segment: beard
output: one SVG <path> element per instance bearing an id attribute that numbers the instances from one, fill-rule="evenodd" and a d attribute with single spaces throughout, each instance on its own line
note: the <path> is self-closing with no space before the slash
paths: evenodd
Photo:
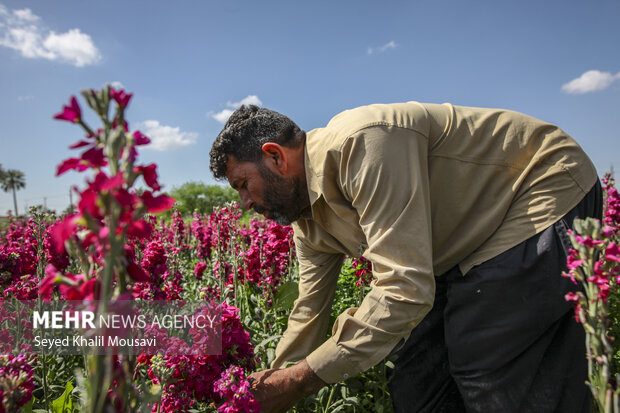
<path id="1" fill-rule="evenodd" d="M 270 219 L 281 225 L 289 225 L 301 217 L 303 212 L 310 204 L 308 193 L 301 181 L 300 177 L 285 178 L 278 176 L 266 167 L 262 162 L 258 162 L 258 169 L 264 184 L 263 187 L 263 205 L 255 205 L 253 208 L 258 214 L 268 210 Z"/>

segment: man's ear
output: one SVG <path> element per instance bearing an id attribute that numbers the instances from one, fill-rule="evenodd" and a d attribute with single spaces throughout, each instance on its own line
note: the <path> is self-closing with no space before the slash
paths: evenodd
<path id="1" fill-rule="evenodd" d="M 263 144 L 261 148 L 263 153 L 263 157 L 266 163 L 269 167 L 273 168 L 278 171 L 282 174 L 286 173 L 288 169 L 288 160 L 287 153 L 284 147 L 276 143 L 272 142 L 268 142 Z"/>

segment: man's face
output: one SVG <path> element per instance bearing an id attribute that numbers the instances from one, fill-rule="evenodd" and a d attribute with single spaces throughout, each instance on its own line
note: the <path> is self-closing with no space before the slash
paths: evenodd
<path id="1" fill-rule="evenodd" d="M 226 175 L 231 186 L 239 192 L 243 209 L 253 209 L 264 216 L 282 225 L 289 225 L 300 217 L 303 211 L 309 204 L 307 191 L 302 187 L 300 179 L 293 177 L 283 177 L 270 170 L 262 160 L 256 163 L 250 162 L 239 162 L 231 155 L 227 163 L 227 170 Z"/>

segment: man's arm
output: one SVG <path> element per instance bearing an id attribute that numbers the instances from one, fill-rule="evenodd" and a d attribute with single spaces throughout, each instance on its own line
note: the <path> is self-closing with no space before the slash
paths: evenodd
<path id="1" fill-rule="evenodd" d="M 336 288 L 337 281 L 344 258 L 343 254 L 329 249 L 327 245 L 311 247 L 304 240 L 304 234 L 317 238 L 325 239 L 331 236 L 318 228 L 308 228 L 307 223 L 302 222 L 293 224 L 295 235 L 296 254 L 299 266 L 299 295 L 289 316 L 287 328 L 276 349 L 275 358 L 270 367 L 278 368 L 285 367 L 287 363 L 302 360 L 324 342 L 326 335 L 330 317 L 332 303 Z M 316 230 L 322 233 L 317 235 Z"/>
<path id="2" fill-rule="evenodd" d="M 276 349 L 276 357 L 272 364 L 273 369 L 257 372 L 251 375 L 254 380 L 252 390 L 255 397 L 261 404 L 263 412 L 284 412 L 303 398 L 316 392 L 326 385 L 310 368 L 304 358 L 325 340 L 331 311 L 331 306 L 344 256 L 325 247 L 320 251 L 307 245 L 300 234 L 309 229 L 303 224 L 295 224 L 295 243 L 300 275 L 299 282 L 299 295 L 289 317 L 288 326 Z M 295 365 L 285 369 L 279 369 L 288 363 L 300 361 Z M 317 227 L 313 231 L 322 231 Z M 330 234 L 323 234 L 325 238 Z"/>
<path id="3" fill-rule="evenodd" d="M 325 383 L 334 383 L 356 375 L 381 361 L 422 319 L 431 308 L 434 298 L 434 282 L 432 259 L 431 220 L 427 138 L 414 131 L 398 127 L 376 126 L 362 130 L 347 141 L 342 149 L 341 169 L 338 178 L 344 196 L 358 212 L 360 225 L 370 246 L 364 254 L 373 264 L 374 281 L 370 292 L 364 299 L 359 309 L 350 309 L 339 316 L 333 328 L 334 334 L 305 359 L 308 367 Z M 293 400 L 301 394 L 293 391 L 291 386 L 284 386 L 288 391 L 279 394 L 282 400 Z M 278 380 L 285 380 L 286 371 L 278 375 L 271 375 L 275 386 Z M 302 380 L 312 381 L 313 375 L 302 375 Z M 256 394 L 263 394 L 259 386 Z"/>

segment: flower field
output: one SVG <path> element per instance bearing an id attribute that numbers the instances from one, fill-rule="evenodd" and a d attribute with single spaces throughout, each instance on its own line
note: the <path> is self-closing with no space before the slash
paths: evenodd
<path id="1" fill-rule="evenodd" d="M 209 216 L 196 215 L 186 224 L 177 212 L 169 222 L 148 215 L 147 222 L 153 227 L 150 236 L 143 238 L 130 237 L 124 253 L 149 279 L 133 282 L 131 297 L 137 300 L 198 300 L 215 297 L 224 303 L 223 326 L 223 354 L 219 356 L 140 356 L 131 361 L 134 375 L 122 378 L 131 384 L 135 405 L 125 406 L 127 394 L 116 394 L 122 388 L 113 385 L 108 389 L 106 401 L 116 411 L 155 411 L 167 412 L 190 411 L 212 411 L 214 401 L 221 412 L 254 411 L 245 376 L 253 370 L 267 368 L 274 357 L 275 346 L 286 325 L 286 318 L 294 300 L 296 271 L 291 229 L 269 221 L 251 219 L 244 223 L 238 206 L 234 204 L 217 210 Z M 95 290 L 85 282 L 75 286 L 79 265 L 67 253 L 57 254 L 54 249 L 53 232 L 61 223 L 41 214 L 26 220 L 14 220 L 4 229 L 0 243 L 0 269 L 3 299 L 33 300 L 42 297 L 58 300 L 90 299 Z M 7 355 L 2 358 L 0 369 L 4 381 L 0 383 L 4 412 L 23 410 L 80 411 L 87 393 L 85 379 L 89 371 L 82 356 Z M 343 411 L 389 411 L 389 397 L 386 392 L 382 366 L 359 378 L 327 389 L 301 403 L 297 411 Z M 369 270 L 367 262 L 349 260 L 343 270 L 333 317 L 343 309 L 357 304 L 366 288 Z M 71 399 L 64 410 L 54 409 L 55 400 Z M 62 279 L 50 281 L 63 271 Z M 112 360 L 116 368 L 123 360 Z M 1 319 L 1 323 L 9 323 L 15 320 Z M 4 324 L 2 334 L 9 334 Z M 1 351 L 10 354 L 10 348 Z"/>
<path id="2" fill-rule="evenodd" d="M 124 112 L 132 96 L 123 91 L 107 87 L 100 91 L 87 90 L 81 94 L 103 124 L 96 130 L 85 123 L 79 102 L 74 96 L 55 118 L 82 126 L 86 136 L 69 147 L 82 152 L 59 163 L 56 175 L 70 171 L 85 172 L 85 188 L 74 188 L 79 198 L 75 212 L 59 218 L 34 212 L 28 219 L 12 219 L 0 228 L 0 272 L 1 304 L 21 299 L 42 302 L 93 302 L 97 313 L 106 313 L 116 301 L 180 303 L 193 302 L 217 303 L 221 316 L 221 352 L 217 354 L 192 354 L 195 344 L 208 340 L 207 333 L 190 329 L 192 340 L 188 343 L 154 328 L 145 329 L 165 343 L 157 353 L 56 355 L 34 352 L 30 341 L 11 346 L 16 333 L 29 327 L 30 319 L 7 311 L 0 311 L 0 344 L 0 412 L 111 412 L 210 412 L 258 412 L 260 407 L 250 393 L 249 373 L 269 367 L 297 293 L 297 270 L 290 227 L 243 215 L 236 202 L 216 209 L 212 214 L 183 217 L 176 210 L 168 221 L 159 214 L 171 208 L 174 200 L 161 192 L 155 165 L 138 165 L 138 147 L 150 141 L 138 131 L 130 132 Z M 300 402 L 295 411 L 391 411 L 383 364 L 357 378 L 322 389 L 318 394 Z M 333 311 L 333 319 L 346 308 L 360 304 L 371 275 L 368 262 L 359 258 L 344 265 Z M 135 188 L 140 179 L 145 187 Z M 107 114 L 114 104 L 114 116 Z"/>
<path id="3" fill-rule="evenodd" d="M 215 304 L 219 310 L 221 351 L 213 355 L 196 352 L 197 346 L 214 338 L 201 329 L 189 329 L 187 341 L 150 325 L 143 329 L 146 337 L 158 337 L 158 351 L 143 351 L 132 354 L 77 354 L 65 355 L 34 352 L 29 340 L 14 343 L 18 333 L 28 331 L 30 318 L 0 309 L 0 412 L 258 412 L 261 406 L 252 398 L 249 374 L 269 367 L 296 296 L 298 272 L 290 227 L 242 213 L 237 203 L 224 204 L 209 214 L 182 216 L 176 209 L 168 220 L 161 213 L 173 208 L 174 200 L 161 191 L 155 164 L 139 165 L 137 148 L 150 140 L 138 131 L 131 132 L 124 113 L 133 95 L 107 86 L 100 91 L 88 90 L 81 93 L 88 106 L 97 114 L 103 125 L 95 130 L 85 123 L 78 100 L 74 96 L 55 118 L 80 126 L 86 135 L 69 147 L 81 153 L 58 164 L 57 175 L 70 171 L 85 172 L 85 188 L 74 188 L 78 197 L 77 210 L 60 218 L 33 211 L 28 219 L 11 219 L 0 226 L 0 305 L 14 301 L 94 303 L 93 312 L 105 314 L 119 302 L 158 302 L 173 307 L 189 302 Z M 620 277 L 620 250 L 618 243 L 620 216 L 620 199 L 611 178 L 604 179 L 606 197 L 604 222 L 589 220 L 577 226 L 577 231 L 569 235 L 575 248 L 569 252 L 567 277 L 584 284 L 584 292 L 565 297 L 576 304 L 576 318 L 583 323 L 589 338 L 590 385 L 601 411 L 618 411 L 618 391 L 615 386 L 617 358 L 614 340 L 620 330 L 617 284 Z M 388 359 L 372 369 L 345 382 L 328 386 L 296 405 L 295 412 L 392 412 L 386 373 L 391 363 Z M 372 280 L 371 264 L 363 258 L 346 260 L 339 279 L 332 310 L 332 321 L 347 308 L 359 306 Z"/>

